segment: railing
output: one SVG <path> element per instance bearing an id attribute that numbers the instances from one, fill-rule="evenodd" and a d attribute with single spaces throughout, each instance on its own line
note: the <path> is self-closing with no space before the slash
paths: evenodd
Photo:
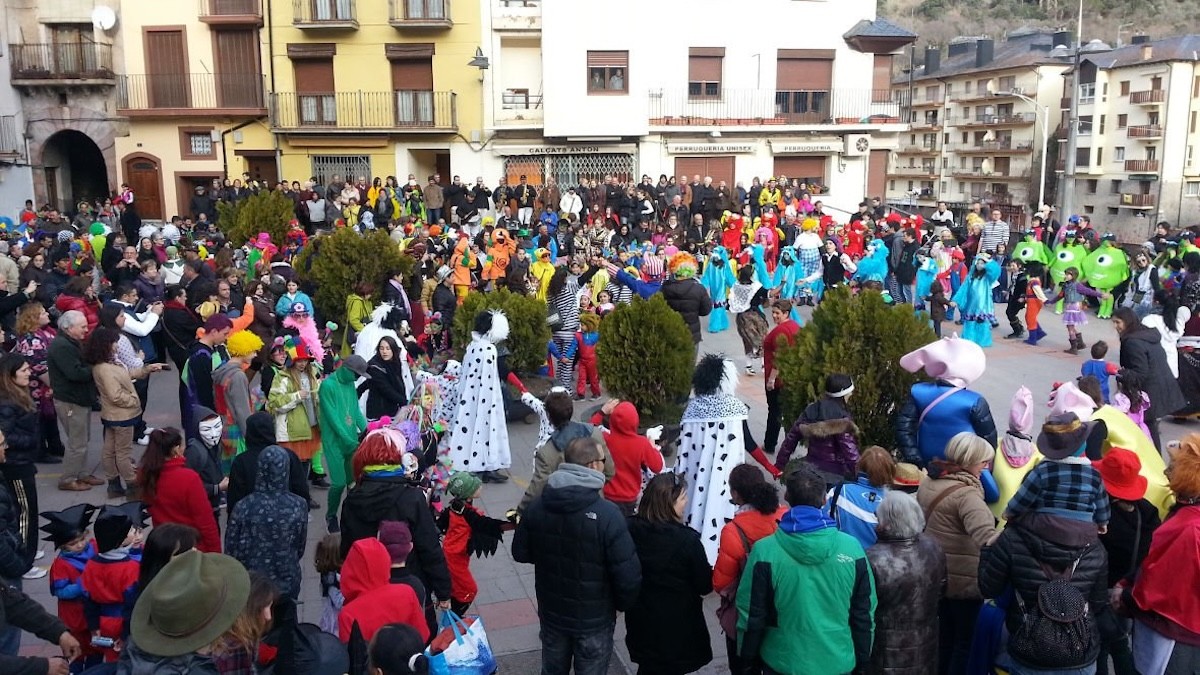
<path id="1" fill-rule="evenodd" d="M 652 125 L 764 125 L 870 124 L 899 123 L 901 94 L 890 90 L 851 89 L 771 91 L 722 89 L 719 96 L 700 98 L 691 97 L 685 87 L 677 90 L 655 90 L 650 92 L 649 116 Z"/>
<path id="2" fill-rule="evenodd" d="M 906 154 L 913 154 L 936 153 L 941 151 L 936 143 L 927 143 L 925 144 L 907 144 L 900 147 L 898 152 Z"/>
<path id="3" fill-rule="evenodd" d="M 18 131 L 15 116 L 4 116 L 0 118 L 0 156 L 6 156 L 10 157 L 23 155 L 24 144 L 22 136 Z"/>
<path id="4" fill-rule="evenodd" d="M 935 177 L 939 175 L 939 171 L 936 166 L 922 167 L 915 167 L 909 166 L 907 167 L 894 167 L 887 172 L 889 175 L 909 177 L 920 177 L 924 178 Z"/>
<path id="5" fill-rule="evenodd" d="M 1015 143 L 1010 140 L 994 140 L 975 143 L 953 145 L 951 149 L 956 152 L 963 153 L 1012 152 L 1025 152 L 1032 149 L 1032 142 L 1028 141 L 1019 142 Z"/>
<path id="6" fill-rule="evenodd" d="M 944 104 L 945 100 L 944 96 L 940 95 L 930 97 L 913 94 L 912 104 L 914 107 L 921 106 L 928 106 L 932 105 L 937 106 Z"/>
<path id="7" fill-rule="evenodd" d="M 1166 92 L 1162 89 L 1153 89 L 1149 90 L 1132 92 L 1130 95 L 1130 102 L 1134 104 L 1155 104 L 1164 103 L 1166 98 Z"/>
<path id="8" fill-rule="evenodd" d="M 1124 169 L 1126 172 L 1139 173 L 1158 173 L 1160 164 L 1158 159 L 1146 159 L 1142 160 L 1124 160 Z"/>
<path id="9" fill-rule="evenodd" d="M 960 168 L 951 169 L 951 174 L 956 177 L 976 179 L 1009 180 L 1024 179 L 1029 177 L 1029 170 L 992 171 L 984 172 L 979 168 Z"/>
<path id="10" fill-rule="evenodd" d="M 1161 125 L 1150 124 L 1152 125 L 1139 125 L 1127 127 L 1127 137 L 1132 138 L 1161 138 L 1163 134 L 1163 129 Z"/>
<path id="11" fill-rule="evenodd" d="M 1156 203 L 1156 194 L 1121 194 L 1121 204 L 1125 206 L 1144 207 L 1153 207 Z"/>
<path id="12" fill-rule="evenodd" d="M 941 128 L 944 124 L 944 119 L 940 118 L 935 118 L 931 119 L 925 118 L 920 118 L 913 122 L 910 125 L 913 130 L 927 129 L 936 129 Z"/>
<path id="13" fill-rule="evenodd" d="M 286 92 L 270 94 L 272 127 L 282 129 L 306 130 L 385 130 L 408 129 L 457 130 L 455 92 L 446 92 L 403 90 L 404 91 L 304 93 Z"/>
<path id="14" fill-rule="evenodd" d="M 262 75 L 216 75 L 204 73 L 200 74 L 156 75 L 124 75 L 119 78 L 117 94 L 117 109 L 132 110 L 185 109 L 202 110 L 230 109 L 234 108 L 265 109 L 264 80 Z"/>
<path id="15" fill-rule="evenodd" d="M 114 79 L 111 45 L 83 42 L 48 44 L 17 44 L 11 46 L 12 76 L 14 80 L 77 80 Z"/>
<path id="16" fill-rule="evenodd" d="M 450 0 L 390 0 L 390 10 L 389 21 L 394 26 L 452 26 L 450 11 Z"/>
<path id="17" fill-rule="evenodd" d="M 1036 116 L 1031 113 L 1014 113 L 1016 114 L 1002 115 L 993 114 L 987 115 L 979 115 L 972 117 L 962 117 L 954 118 L 954 126 L 998 126 L 1031 124 L 1036 121 Z"/>
<path id="18" fill-rule="evenodd" d="M 523 110 L 538 109 L 542 108 L 542 102 L 543 96 L 539 94 L 531 94 L 519 91 L 507 90 L 502 93 L 502 108 L 506 110 Z"/>
<path id="19" fill-rule="evenodd" d="M 261 20 L 261 0 L 200 0 L 199 17 L 203 20 L 207 18 L 236 17 L 253 17 Z"/>
<path id="20" fill-rule="evenodd" d="M 319 27 L 323 25 L 332 26 L 352 26 L 357 27 L 356 6 L 356 0 L 293 0 L 293 25 Z"/>

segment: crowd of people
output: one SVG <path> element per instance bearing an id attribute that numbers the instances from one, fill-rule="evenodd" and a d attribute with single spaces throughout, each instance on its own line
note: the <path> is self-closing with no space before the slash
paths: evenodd
<path id="1" fill-rule="evenodd" d="M 1002 212 L 976 205 L 960 219 L 942 205 L 926 219 L 865 199 L 856 213 L 835 215 L 820 202 L 821 186 L 783 177 L 732 186 L 699 176 L 626 184 L 613 175 L 572 186 L 449 182 L 434 174 L 421 186 L 415 177 L 260 185 L 245 177 L 196 191 L 189 213 L 160 224 L 140 221 L 132 190 L 71 218 L 29 204 L 0 239 L 0 323 L 6 331 L 0 365 L 0 587 L 0 671 L 19 673 L 107 672 L 426 672 L 446 616 L 465 615 L 478 599 L 471 557 L 494 554 L 510 531 L 513 559 L 534 566 L 544 674 L 607 673 L 620 611 L 630 658 L 645 675 L 696 672 L 714 659 L 703 599 L 714 592 L 732 673 L 1095 673 L 1191 673 L 1200 659 L 1200 607 L 1195 596 L 1171 591 L 1200 574 L 1200 436 L 1166 448 L 1157 421 L 1200 406 L 1200 371 L 1187 338 L 1200 294 L 1200 250 L 1165 224 L 1122 271 L 1126 253 L 1081 216 L 1061 225 L 1045 210 L 1015 244 Z M 779 355 L 804 331 L 800 310 L 839 285 L 923 312 L 940 337 L 942 321 L 962 323 L 962 337 L 939 340 L 903 357 L 900 367 L 927 375 L 896 412 L 896 448 L 864 447 L 848 403 L 861 373 L 832 373 L 796 420 L 783 420 Z M 595 352 L 603 324 L 621 306 L 658 293 L 689 328 L 698 360 L 676 442 L 644 428 L 635 405 L 610 397 L 586 422 L 577 420 L 577 400 L 605 398 Z M 1112 320 L 1121 337 L 1119 365 L 1106 361 L 1107 344 L 1094 343 L 1077 380 L 1058 386 L 1039 436 L 1028 389 L 1013 396 L 1008 433 L 999 433 L 987 400 L 969 387 L 983 374 L 998 304 L 1007 304 L 1012 338 L 1043 339 L 1037 313 L 1061 299 L 1072 355 L 1087 347 L 1080 330 L 1090 311 Z M 381 279 L 357 279 L 343 316 L 324 316 L 294 258 L 337 228 L 384 229 L 415 265 Z M 470 340 L 456 345 L 450 330 L 466 296 L 499 289 L 543 299 L 552 336 L 542 373 L 512 372 L 508 318 L 495 310 L 468 317 Z M 249 199 L 269 188 L 293 198 L 296 217 L 285 240 L 228 241 L 222 233 L 217 203 Z M 488 483 L 508 482 L 512 463 L 508 419 L 540 419 L 532 480 L 513 511 L 492 518 L 476 502 Z M 156 429 L 144 424 L 150 379 L 177 370 L 179 423 Z M 78 494 L 68 510 L 38 511 L 37 464 L 61 463 L 60 491 Z M 736 387 L 761 371 L 768 409 L 760 444 Z M 320 625 L 299 623 L 296 607 L 307 563 L 320 574 Z M 736 329 L 746 360 L 700 354 L 704 334 Z M 62 647 L 64 659 L 16 658 L 20 627 Z M 57 616 L 29 601 L 19 583 L 46 576 L 57 602 Z M 326 490 L 324 538 L 306 550 L 315 490 Z M 101 476 L 88 463 L 92 414 L 102 425 Z M 37 565 L 39 527 L 57 549 L 51 565 Z M 549 394 L 535 397 L 524 385 L 530 374 L 551 380 Z M 101 486 L 110 502 L 92 505 Z"/>

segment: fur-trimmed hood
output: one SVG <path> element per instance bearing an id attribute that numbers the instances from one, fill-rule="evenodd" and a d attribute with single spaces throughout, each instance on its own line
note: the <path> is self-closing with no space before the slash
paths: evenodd
<path id="1" fill-rule="evenodd" d="M 860 432 L 858 427 L 851 419 L 842 418 L 806 423 L 797 423 L 796 427 L 803 437 L 807 440 L 828 438 L 848 433 L 857 437 Z"/>

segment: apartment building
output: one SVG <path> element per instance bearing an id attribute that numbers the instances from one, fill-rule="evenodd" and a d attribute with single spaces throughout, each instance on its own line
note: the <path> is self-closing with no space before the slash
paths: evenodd
<path id="1" fill-rule="evenodd" d="M 1179 227 L 1200 224 L 1200 92 L 1200 34 L 1154 40 L 1136 35 L 1130 45 L 1108 51 L 1082 55 L 1079 69 L 1080 97 L 1074 200 L 1079 212 L 1090 215 L 1100 229 L 1116 232 L 1122 241 L 1139 242 L 1148 238 L 1158 221 L 1166 220 Z M 1064 97 L 1062 107 L 1068 107 L 1069 99 Z"/>
<path id="2" fill-rule="evenodd" d="M 31 167 L 29 163 L 25 135 L 24 116 L 19 94 L 12 84 L 12 70 L 0 68 L 0 204 L 6 205 L 6 211 L 3 215 L 11 219 L 15 217 L 15 210 L 20 208 L 24 200 L 34 198 Z M 0 31 L 0 53 L 11 54 L 7 32 Z"/>
<path id="3" fill-rule="evenodd" d="M 538 2 L 534 0 L 484 0 L 486 49 L 492 64 L 485 77 L 485 126 L 479 159 L 483 176 L 527 177 L 536 185 L 552 177 L 564 185 L 610 174 L 634 182 L 643 174 L 706 175 L 730 185 L 780 174 L 805 180 L 828 206 L 852 211 L 865 195 L 883 193 L 888 148 L 901 128 L 901 106 L 890 86 L 893 55 L 917 36 L 876 16 L 871 0 L 851 0 L 830 13 L 820 3 L 762 0 L 752 12 L 733 12 L 719 0 L 675 0 L 651 3 L 617 0 L 606 3 Z M 764 16 L 777 25 L 805 26 L 803 40 L 788 31 L 763 30 Z M 753 40 L 731 40 L 735 35 L 755 35 Z"/>
<path id="4" fill-rule="evenodd" d="M 84 199 L 102 198 L 119 187 L 115 140 L 126 133 L 126 126 L 115 112 L 115 97 L 121 54 L 120 0 L 43 0 L 39 2 L 5 3 L 5 56 L 9 62 L 9 82 L 18 95 L 0 104 L 5 120 L 0 126 L 0 145 L 21 147 L 0 148 L 0 163 L 15 160 L 30 165 L 32 190 L 26 197 L 64 209 Z"/>
<path id="5" fill-rule="evenodd" d="M 312 176 L 327 182 L 335 173 L 344 177 L 396 175 L 403 182 L 411 173 L 423 184 L 427 175 L 439 172 L 446 181 L 456 165 L 473 168 L 475 151 L 467 140 L 482 128 L 482 70 L 471 65 L 481 42 L 481 2 L 461 0 L 272 0 L 267 20 L 270 24 L 267 67 L 269 121 L 281 177 L 302 181 Z"/>
<path id="6" fill-rule="evenodd" d="M 139 216 L 149 219 L 164 219 L 189 212 L 189 202 L 197 186 L 209 187 L 212 180 L 249 171 L 255 180 L 277 181 L 275 148 L 267 128 L 267 95 L 262 65 L 264 61 L 262 0 L 200 0 L 189 12 L 163 0 L 125 0 L 123 8 L 123 73 L 117 77 L 116 112 L 128 120 L 129 135 L 116 139 L 117 163 L 122 182 L 128 182 L 137 196 Z"/>
<path id="7" fill-rule="evenodd" d="M 1000 43 L 989 37 L 963 37 L 952 40 L 944 54 L 938 46 L 925 48 L 924 65 L 892 81 L 895 92 L 911 92 L 912 106 L 904 112 L 908 126 L 891 158 L 887 181 L 887 197 L 890 202 L 932 207 L 940 200 L 958 204 L 978 200 L 1008 208 L 1016 218 L 1022 209 L 1036 205 L 1042 153 L 1057 124 L 1059 103 L 1063 95 L 1062 74 L 1068 64 L 1049 55 L 1053 45 L 1070 43 L 1070 34 L 1027 29 L 1013 32 Z"/>

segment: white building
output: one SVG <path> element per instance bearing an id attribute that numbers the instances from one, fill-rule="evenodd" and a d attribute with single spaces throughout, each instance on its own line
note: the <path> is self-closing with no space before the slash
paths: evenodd
<path id="1" fill-rule="evenodd" d="M 0 68 L 0 215 L 16 221 L 25 200 L 34 198 L 32 171 L 28 159 L 24 120 L 20 97 L 11 84 L 11 71 L 7 68 Z M 8 42 L 4 33 L 0 31 L 0 53 L 10 54 Z"/>
<path id="2" fill-rule="evenodd" d="M 1122 241 L 1139 242 L 1147 239 L 1160 219 L 1185 228 L 1200 222 L 1200 98 L 1200 34 L 1151 41 L 1144 36 L 1135 36 L 1133 44 L 1081 58 L 1079 130 L 1077 138 L 1075 203 L 1079 213 L 1088 214 L 1099 229 L 1116 232 Z"/>
<path id="3" fill-rule="evenodd" d="M 528 175 L 532 184 L 553 176 L 562 185 L 609 174 L 635 182 L 643 175 L 707 175 L 730 184 L 782 174 L 824 187 L 819 197 L 830 207 L 853 211 L 864 196 L 883 194 L 888 147 L 894 147 L 900 124 L 900 104 L 890 89 L 892 54 L 917 36 L 876 17 L 874 1 L 852 0 L 839 4 L 836 13 L 823 1 L 759 0 L 751 11 L 731 11 L 728 3 L 711 0 L 674 0 L 647 3 L 627 0 L 593 3 L 485 0 L 484 41 L 492 64 L 485 77 L 485 131 L 478 137 L 480 172 L 486 177 Z M 803 32 L 763 29 L 768 17 L 771 26 L 803 26 Z"/>

